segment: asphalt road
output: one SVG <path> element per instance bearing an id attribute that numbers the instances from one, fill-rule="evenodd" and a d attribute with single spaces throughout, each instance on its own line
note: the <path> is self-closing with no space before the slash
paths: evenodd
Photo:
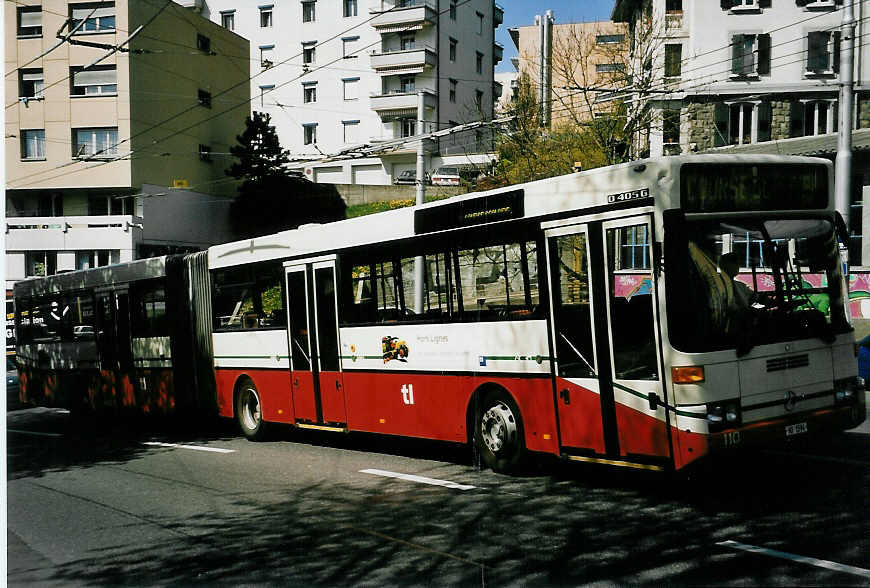
<path id="1" fill-rule="evenodd" d="M 828 440 L 716 461 L 684 478 L 548 461 L 523 476 L 508 477 L 477 469 L 465 448 L 399 439 L 280 431 L 274 440 L 255 444 L 238 437 L 230 422 L 183 433 L 161 425 L 72 423 L 67 415 L 46 408 L 8 412 L 8 585 L 15 586 L 246 584 L 315 585 L 541 586 L 590 584 L 769 585 L 870 585 L 870 424 Z"/>

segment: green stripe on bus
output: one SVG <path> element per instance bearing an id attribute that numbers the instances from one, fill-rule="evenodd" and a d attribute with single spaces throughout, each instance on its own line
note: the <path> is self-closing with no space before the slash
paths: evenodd
<path id="1" fill-rule="evenodd" d="M 277 359 L 289 359 L 289 356 L 278 355 L 278 356 L 271 355 L 263 356 L 252 356 L 222 355 L 220 356 L 215 356 L 215 359 Z"/>

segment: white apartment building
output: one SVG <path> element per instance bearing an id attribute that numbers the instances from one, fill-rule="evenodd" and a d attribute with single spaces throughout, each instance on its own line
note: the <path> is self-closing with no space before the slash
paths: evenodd
<path id="1" fill-rule="evenodd" d="M 490 120 L 501 89 L 494 89 L 493 67 L 502 59 L 502 48 L 495 40 L 495 30 L 503 21 L 503 10 L 490 0 L 282 0 L 258 3 L 241 3 L 230 0 L 205 0 L 195 6 L 202 15 L 250 40 L 251 86 L 251 109 L 269 113 L 283 147 L 288 150 L 310 180 L 343 184 L 388 184 L 403 171 L 415 169 L 416 144 L 406 143 L 383 154 L 359 149 L 476 120 Z M 489 160 L 489 134 L 479 130 L 425 142 L 427 170 L 444 165 L 465 165 Z M 423 94 L 424 120 L 418 123 L 418 92 Z M 353 158 L 332 158 L 328 161 L 314 161 L 341 153 L 353 153 Z"/>
<path id="2" fill-rule="evenodd" d="M 236 186 L 223 173 L 229 165 L 228 150 L 243 127 L 248 110 L 248 63 L 232 64 L 219 53 L 248 54 L 248 41 L 172 3 L 164 5 L 122 0 L 83 3 L 64 0 L 24 0 L 5 3 L 5 227 L 5 277 L 7 292 L 15 281 L 27 277 L 95 267 L 171 252 L 198 250 L 234 238 L 229 222 L 229 205 Z M 141 25 L 143 30 L 127 45 L 132 51 L 111 51 Z M 76 32 L 60 44 L 57 35 L 71 33 Z M 216 117 L 217 108 L 227 110 Z"/>

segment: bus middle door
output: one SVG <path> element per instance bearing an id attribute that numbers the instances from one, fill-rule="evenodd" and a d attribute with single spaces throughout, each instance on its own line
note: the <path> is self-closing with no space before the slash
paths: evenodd
<path id="1" fill-rule="evenodd" d="M 289 318 L 288 333 L 292 365 L 291 381 L 294 411 L 299 425 L 345 425 L 347 421 L 343 380 L 340 368 L 335 279 L 335 260 L 296 263 L 286 267 Z"/>

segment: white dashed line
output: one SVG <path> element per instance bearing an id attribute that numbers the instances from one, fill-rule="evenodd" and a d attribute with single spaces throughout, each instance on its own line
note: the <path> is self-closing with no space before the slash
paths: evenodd
<path id="1" fill-rule="evenodd" d="M 415 475 L 398 473 L 377 469 L 366 469 L 359 472 L 386 477 L 399 479 L 432 485 L 440 486 L 458 490 L 468 490 L 476 488 L 476 486 L 459 484 L 451 481 L 429 478 Z"/>
<path id="2" fill-rule="evenodd" d="M 233 453 L 235 450 L 192 445 L 164 443 L 160 442 L 144 442 L 145 445 L 162 447 L 186 449 L 209 452 L 220 453 Z"/>
<path id="3" fill-rule="evenodd" d="M 29 431 L 13 429 L 7 429 L 7 432 L 17 434 L 38 436 L 53 437 L 63 437 L 63 434 L 43 432 L 33 431 Z"/>
<path id="4" fill-rule="evenodd" d="M 839 572 L 870 578 L 870 570 L 846 565 L 819 559 L 797 555 L 775 550 L 749 545 L 729 540 L 717 543 L 720 546 L 779 558 L 823 568 Z"/>

